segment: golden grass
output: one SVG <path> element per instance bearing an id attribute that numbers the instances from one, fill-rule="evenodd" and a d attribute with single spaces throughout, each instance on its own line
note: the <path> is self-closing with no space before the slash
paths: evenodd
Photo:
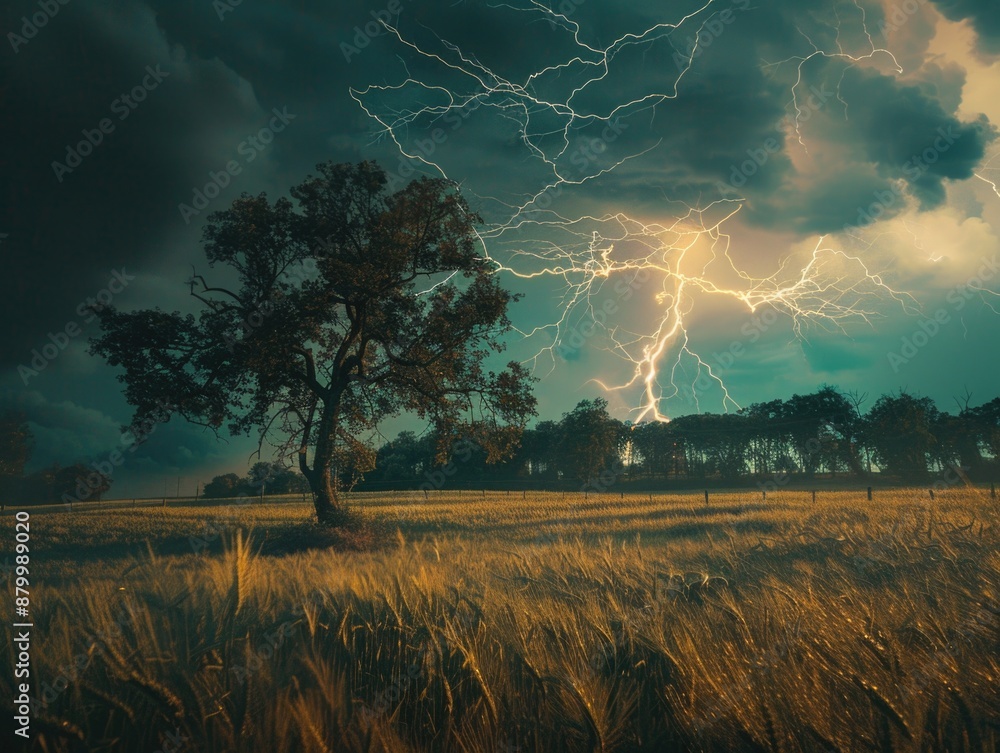
<path id="1" fill-rule="evenodd" d="M 858 493 L 821 494 L 814 506 L 808 493 L 716 494 L 707 508 L 700 496 L 590 496 L 551 494 L 443 494 L 357 497 L 355 505 L 400 531 L 398 546 L 365 552 L 330 550 L 303 505 L 200 507 L 32 516 L 35 696 L 39 698 L 37 750 L 68 750 L 75 739 L 92 751 L 157 751 L 170 735 L 197 751 L 525 751 L 996 751 L 1000 726 L 1000 540 L 995 502 L 979 492 L 950 490 L 930 502 L 923 491 L 877 492 L 874 504 Z"/>

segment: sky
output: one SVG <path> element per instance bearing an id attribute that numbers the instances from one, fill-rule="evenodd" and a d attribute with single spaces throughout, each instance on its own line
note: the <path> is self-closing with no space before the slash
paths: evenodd
<path id="1" fill-rule="evenodd" d="M 0 405 L 25 410 L 37 443 L 31 467 L 100 461 L 122 446 L 122 427 L 132 419 L 114 370 L 85 352 L 99 330 L 82 307 L 91 299 L 123 308 L 191 309 L 186 278 L 207 268 L 200 241 L 205 218 L 244 192 L 278 198 L 325 162 L 380 161 L 396 186 L 418 175 L 449 176 L 483 218 L 482 244 L 506 286 L 524 296 L 510 311 L 516 328 L 505 355 L 533 365 L 541 418 L 557 418 L 581 400 L 604 395 L 617 418 L 644 420 L 739 407 L 832 384 L 870 397 L 903 388 L 930 397 L 947 410 L 967 391 L 975 404 L 997 397 L 1000 254 L 1000 6 L 993 0 L 707 0 L 627 3 L 604 0 L 293 2 L 70 0 L 65 4 L 15 0 L 0 11 L 1 253 L 6 267 L 0 299 Z M 162 424 L 115 474 L 115 496 L 190 493 L 217 473 L 246 471 L 257 440 L 217 437 L 175 420 Z"/>

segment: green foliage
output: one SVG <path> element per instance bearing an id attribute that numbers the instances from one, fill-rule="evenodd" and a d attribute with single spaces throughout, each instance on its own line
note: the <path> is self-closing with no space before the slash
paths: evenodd
<path id="1" fill-rule="evenodd" d="M 622 426 L 607 413 L 607 400 L 601 398 L 582 401 L 559 422 L 558 464 L 567 475 L 584 483 L 597 478 L 606 470 L 617 467 L 621 463 L 619 450 L 622 431 Z"/>
<path id="2" fill-rule="evenodd" d="M 625 490 L 631 484 L 648 485 L 666 481 L 745 483 L 764 480 L 813 482 L 817 474 L 848 475 L 863 481 L 875 468 L 884 476 L 906 481 L 925 480 L 930 472 L 960 466 L 971 479 L 990 481 L 1000 473 L 1000 397 L 977 407 L 964 406 L 957 416 L 941 412 L 927 399 L 907 395 L 881 397 L 866 416 L 860 409 L 867 396 L 846 395 L 825 384 L 817 392 L 747 406 L 734 414 L 696 414 L 680 416 L 668 422 L 651 422 L 634 425 L 610 417 L 604 399 L 582 401 L 559 422 L 543 421 L 524 431 L 520 450 L 508 460 L 489 468 L 479 450 L 461 450 L 457 442 L 443 464 L 433 456 L 442 439 L 431 431 L 419 438 L 406 431 L 379 449 L 376 470 L 362 489 L 410 488 L 429 482 L 432 488 L 579 488 L 579 482 L 604 477 Z"/>
<path id="3" fill-rule="evenodd" d="M 908 479 L 921 479 L 927 477 L 930 460 L 938 445 L 938 440 L 934 433 L 936 427 L 941 425 L 941 413 L 929 398 L 918 398 L 902 390 L 897 396 L 888 395 L 880 397 L 865 418 L 864 433 L 877 463 L 888 471 Z"/>
<path id="4" fill-rule="evenodd" d="M 238 496 L 241 485 L 241 479 L 236 473 L 227 473 L 213 478 L 205 487 L 202 493 L 205 498 L 226 498 Z"/>

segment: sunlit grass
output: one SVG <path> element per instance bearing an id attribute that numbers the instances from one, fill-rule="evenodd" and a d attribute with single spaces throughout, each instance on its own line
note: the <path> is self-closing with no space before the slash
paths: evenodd
<path id="1" fill-rule="evenodd" d="M 165 508 L 44 515 L 32 518 L 36 696 L 49 699 L 36 724 L 51 751 L 79 737 L 94 751 L 155 751 L 171 732 L 198 751 L 348 751 L 995 750 L 1000 729 L 1000 558 L 996 503 L 986 493 L 955 489 L 928 499 L 926 490 L 878 491 L 870 504 L 863 493 L 820 494 L 815 506 L 808 493 L 724 494 L 678 496 L 442 493 L 357 497 L 351 503 L 395 535 L 393 545 L 360 552 L 331 549 L 303 504 Z"/>

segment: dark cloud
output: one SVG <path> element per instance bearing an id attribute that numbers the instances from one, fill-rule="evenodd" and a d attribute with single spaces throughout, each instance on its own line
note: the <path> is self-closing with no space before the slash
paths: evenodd
<path id="1" fill-rule="evenodd" d="M 932 0 L 935 7 L 948 19 L 954 21 L 968 20 L 977 32 L 981 49 L 990 54 L 1000 54 L 1000 4 L 992 0 Z"/>
<path id="2" fill-rule="evenodd" d="M 838 232 L 845 227 L 863 226 L 872 223 L 873 206 L 879 206 L 876 219 L 885 219 L 897 215 L 904 207 L 903 198 L 892 191 L 893 185 L 884 177 L 879 175 L 872 169 L 859 169 L 851 165 L 827 170 L 821 180 L 812 181 L 806 189 L 799 189 L 792 183 L 770 194 L 754 192 L 747 204 L 749 221 L 764 227 L 787 227 L 803 234 Z"/>
<path id="3" fill-rule="evenodd" d="M 664 197 L 680 198 L 745 195 L 748 221 L 777 229 L 828 233 L 858 223 L 858 215 L 892 187 L 891 181 L 901 180 L 922 209 L 933 209 L 945 199 L 945 181 L 969 179 L 996 133 L 988 122 L 962 123 L 956 116 L 965 76 L 959 66 L 932 64 L 907 80 L 879 71 L 893 64 L 889 53 L 873 51 L 872 43 L 884 26 L 881 8 L 867 8 L 864 27 L 858 5 L 815 1 L 766 8 L 741 2 L 720 4 L 675 32 L 622 50 L 609 59 L 606 73 L 573 96 L 576 113 L 606 113 L 622 102 L 641 102 L 655 95 L 667 96 L 650 109 L 639 106 L 621 111 L 629 131 L 578 173 L 569 168 L 567 156 L 579 153 L 574 141 L 557 163 L 562 175 L 572 180 L 594 175 L 630 155 L 645 155 L 588 186 L 601 202 L 612 196 L 649 208 Z M 527 194 L 546 182 L 550 172 L 522 152 L 523 170 L 490 180 L 490 187 L 515 191 L 518 180 Z M 801 138 L 815 153 L 837 155 L 831 168 L 809 174 L 799 173 L 789 156 L 787 140 Z M 456 173 L 488 154 L 500 154 L 479 131 L 476 158 L 453 142 L 433 159 Z M 580 39 L 589 46 L 608 41 L 599 32 L 603 6 L 581 4 L 571 18 L 581 24 Z M 575 64 L 547 85 L 546 95 L 582 86 L 580 66 Z M 622 14 L 617 31 L 643 29 L 650 22 L 641 10 Z M 817 48 L 852 50 L 855 57 L 870 55 L 873 65 L 853 63 L 844 56 L 816 55 Z M 567 60 L 581 51 L 564 52 L 566 38 L 531 59 L 538 67 L 557 50 Z M 585 144 L 599 130 L 583 118 L 572 132 Z M 402 136 L 408 150 L 430 126 L 416 124 Z M 496 66 L 508 63 L 505 51 L 491 44 L 485 51 Z M 475 117 L 502 121 L 496 102 L 490 102 Z M 427 70 L 432 84 L 447 86 L 453 72 Z M 888 217 L 903 210 L 907 200 L 900 196 L 880 214 Z M 673 94 L 673 86 L 692 53 L 695 59 Z M 524 58 L 515 50 L 511 66 L 523 68 Z M 574 201 L 584 201 L 588 190 L 570 192 Z M 497 10 L 490 18 L 501 24 L 510 20 Z M 925 25 L 924 14 L 906 21 Z M 552 118 L 551 131 L 559 132 L 559 118 Z M 503 160 L 518 159 L 516 149 Z"/>
<path id="4" fill-rule="evenodd" d="M 179 228 L 178 202 L 189 197 L 196 181 L 219 162 L 219 154 L 239 143 L 238 133 L 251 129 L 263 114 L 250 86 L 218 60 L 197 60 L 165 42 L 150 11 L 142 6 L 97 8 L 71 3 L 12 58 L 7 67 L 0 118 L 6 138 L 0 148 L 8 195 L 1 228 L 10 235 L 1 249 L 13 267 L 12 287 L 0 300 L 5 365 L 20 359 L 48 330 L 75 316 L 76 303 L 101 291 L 113 269 L 148 270 L 151 253 L 163 236 Z M 53 167 L 54 162 L 71 166 L 70 149 L 81 154 L 80 163 L 69 172 Z M 145 83 L 152 87 L 144 90 L 142 102 L 131 100 L 131 92 Z M 101 134 L 101 121 L 110 126 Z"/>
<path id="5" fill-rule="evenodd" d="M 963 123 L 951 112 L 946 111 L 940 100 L 924 86 L 900 84 L 894 77 L 848 67 L 843 73 L 838 95 L 846 104 L 846 117 L 835 125 L 827 118 L 821 135 L 828 141 L 849 147 L 859 163 L 869 162 L 883 177 L 905 180 L 909 191 L 918 199 L 922 209 L 931 209 L 940 205 L 945 197 L 943 181 L 970 179 L 975 168 L 983 159 L 987 145 L 995 139 L 997 130 L 984 119 L 973 123 Z"/>
<path id="6" fill-rule="evenodd" d="M 596 70 L 565 24 L 550 24 L 528 1 L 439 3 L 422 0 L 373 0 L 347 5 L 314 0 L 243 2 L 222 15 L 212 2 L 73 0 L 23 43 L 0 37 L 0 170 L 5 178 L 0 213 L 0 252 L 7 266 L 0 303 L 3 382 L 26 392 L 47 446 L 66 461 L 110 448 L 112 425 L 130 420 L 111 372 L 102 366 L 79 370 L 87 328 L 69 356 L 50 363 L 44 378 L 25 387 L 15 372 L 52 333 L 79 319 L 77 305 L 105 288 L 114 269 L 140 276 L 121 299 L 122 305 L 182 305 L 184 274 L 202 259 L 198 235 L 204 215 L 186 224 L 177 207 L 237 153 L 240 143 L 267 123 L 273 108 L 288 108 L 296 120 L 216 200 L 219 209 L 242 191 L 282 194 L 323 160 L 379 159 L 401 180 L 432 167 L 401 159 L 396 145 L 349 94 L 373 84 L 395 86 L 413 77 L 468 98 L 498 75 L 518 85 L 546 66 L 572 63 L 533 80 L 525 91 L 497 91 L 482 99 L 484 106 L 444 117 L 417 117 L 395 133 L 406 151 L 436 162 L 460 180 L 476 207 L 498 216 L 553 181 L 553 169 L 524 146 L 519 107 L 531 115 L 526 125 L 564 176 L 580 181 L 636 154 L 612 173 L 562 193 L 555 204 L 571 212 L 636 211 L 652 217 L 676 211 L 675 201 L 706 202 L 732 191 L 748 199 L 742 218 L 759 228 L 795 235 L 840 230 L 900 180 L 924 210 L 941 205 L 949 182 L 968 179 L 997 133 L 985 120 L 964 124 L 957 117 L 965 75 L 957 65 L 925 60 L 935 15 L 921 8 L 886 37 L 882 4 L 863 0 L 868 30 L 853 0 L 718 1 L 678 30 L 615 48 L 603 78 L 575 94 L 566 148 L 560 154 L 567 113 L 544 105 L 564 100 Z M 553 5 L 579 26 L 579 42 L 596 48 L 699 9 L 702 0 L 675 3 L 560 0 Z M 173 421 L 142 451 L 151 469 L 191 469 L 217 462 L 214 440 Z M 945 17 L 971 21 L 986 52 L 1000 52 L 1000 6 L 993 0 L 932 0 Z M 365 100 L 375 110 L 396 115 L 446 100 L 442 90 L 412 85 Z M 818 48 L 866 53 L 871 32 L 876 45 L 898 45 L 907 76 L 895 76 L 884 53 L 860 65 L 813 54 Z M 51 166 L 109 117 L 115 129 L 60 182 Z M 115 103 L 159 65 L 168 75 L 121 121 Z M 794 158 L 792 87 L 799 81 L 801 135 L 822 169 L 806 170 Z M 19 34 L 38 3 L 20 0 L 0 11 L 1 28 Z M 941 129 L 955 137 L 922 172 L 907 171 L 909 161 L 933 147 Z M 441 56 L 446 63 L 418 53 L 375 25 L 378 17 L 391 19 L 408 39 Z M 593 117 L 628 101 L 614 139 Z M 456 72 L 459 54 L 449 43 L 460 46 L 479 78 Z M 674 84 L 696 41 L 698 52 L 674 93 Z M 589 368 L 598 360 L 586 348 L 572 356 Z M 540 295 L 529 302 L 533 312 L 545 309 Z M 902 210 L 902 198 L 885 215 Z"/>

